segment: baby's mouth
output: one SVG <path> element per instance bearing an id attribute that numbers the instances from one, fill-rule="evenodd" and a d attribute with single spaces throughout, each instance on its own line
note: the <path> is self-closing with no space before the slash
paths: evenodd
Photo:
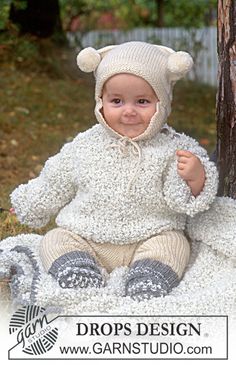
<path id="1" fill-rule="evenodd" d="M 136 125 L 141 123 L 135 118 L 130 118 L 128 119 L 123 120 L 122 119 L 121 124 L 130 125 Z"/>

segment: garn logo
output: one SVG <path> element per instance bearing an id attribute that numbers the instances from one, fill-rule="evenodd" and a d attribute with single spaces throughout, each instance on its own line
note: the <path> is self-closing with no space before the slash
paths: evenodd
<path id="1" fill-rule="evenodd" d="M 22 345 L 22 351 L 27 354 L 32 355 L 40 355 L 45 353 L 49 351 L 54 345 L 57 339 L 58 335 L 58 329 L 50 324 L 47 319 L 46 312 L 45 308 L 39 306 L 33 305 L 28 305 L 30 306 L 25 306 L 19 309 L 12 315 L 9 326 L 9 330 L 10 334 L 17 332 L 17 345 L 20 344 Z"/>

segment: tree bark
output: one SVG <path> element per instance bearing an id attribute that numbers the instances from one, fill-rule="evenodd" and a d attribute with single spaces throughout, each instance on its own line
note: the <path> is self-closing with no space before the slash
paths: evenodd
<path id="1" fill-rule="evenodd" d="M 160 27 L 164 27 L 164 0 L 155 0 L 156 4 L 157 14 L 157 21 L 156 26 L 162 28 Z"/>
<path id="2" fill-rule="evenodd" d="M 58 0 L 27 0 L 27 5 L 26 9 L 17 9 L 14 5 L 14 3 L 11 4 L 9 19 L 20 26 L 20 30 L 21 34 L 29 33 L 36 36 L 40 38 L 47 38 L 52 36 L 56 33 L 61 34 L 63 33 L 62 28 L 60 16 L 60 11 L 59 4 Z"/>
<path id="3" fill-rule="evenodd" d="M 219 172 L 219 188 L 218 195 L 223 196 L 227 196 L 236 199 L 236 0 L 218 0 L 218 56 L 219 60 L 218 81 L 217 104 L 216 110 L 217 116 L 217 161 Z"/>

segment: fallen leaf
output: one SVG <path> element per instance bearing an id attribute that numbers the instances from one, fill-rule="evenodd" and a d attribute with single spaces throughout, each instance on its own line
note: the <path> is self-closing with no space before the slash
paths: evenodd
<path id="1" fill-rule="evenodd" d="M 35 173 L 31 171 L 30 173 L 29 171 L 29 177 L 31 178 L 35 178 L 36 176 L 36 174 Z"/>
<path id="2" fill-rule="evenodd" d="M 35 166 L 34 171 L 36 174 L 39 174 L 41 171 L 43 167 L 43 165 L 39 164 Z"/>
<path id="3" fill-rule="evenodd" d="M 209 139 L 205 138 L 202 138 L 199 140 L 200 144 L 205 146 L 209 145 L 210 142 Z"/>
<path id="4" fill-rule="evenodd" d="M 39 159 L 39 157 L 35 155 L 32 155 L 31 158 L 33 161 L 38 161 Z"/>
<path id="5" fill-rule="evenodd" d="M 19 145 L 18 141 L 17 141 L 14 139 L 13 138 L 10 142 L 12 146 L 16 146 L 15 147 Z"/>
<path id="6" fill-rule="evenodd" d="M 15 107 L 15 110 L 22 113 L 27 115 L 31 113 L 30 112 L 27 108 L 23 107 L 22 107 L 18 106 L 20 107 Z"/>

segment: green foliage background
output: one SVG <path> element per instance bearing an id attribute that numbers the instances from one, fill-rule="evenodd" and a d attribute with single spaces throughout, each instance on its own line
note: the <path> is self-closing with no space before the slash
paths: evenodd
<path id="1" fill-rule="evenodd" d="M 68 25 L 72 17 L 81 14 L 81 18 L 86 17 L 87 24 L 87 28 L 96 28 L 96 21 L 100 14 L 112 10 L 113 14 L 120 20 L 123 28 L 129 28 L 146 25 L 155 25 L 157 17 L 157 10 L 156 1 L 152 0 L 71 0 L 59 0 L 62 21 L 65 29 Z M 212 9 L 216 12 L 217 4 L 217 0 L 193 0 L 189 1 L 183 0 L 164 0 L 164 19 L 165 27 L 201 27 L 208 24 L 209 14 Z M 0 29 L 7 28 L 9 9 L 12 1 L 16 7 L 23 9 L 27 6 L 27 0 L 0 0 Z"/>

